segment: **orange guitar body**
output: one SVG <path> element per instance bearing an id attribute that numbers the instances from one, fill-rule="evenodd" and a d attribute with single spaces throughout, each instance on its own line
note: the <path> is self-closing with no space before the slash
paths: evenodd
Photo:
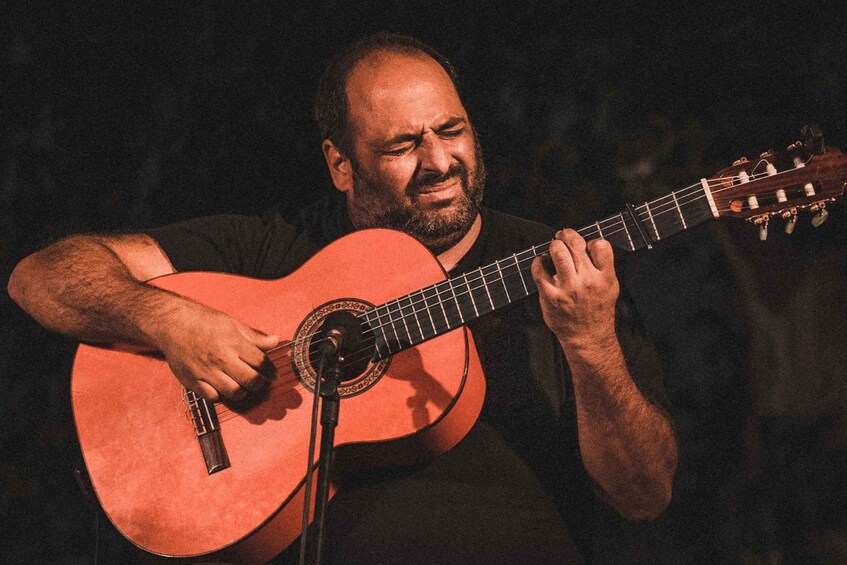
<path id="1" fill-rule="evenodd" d="M 280 376 L 271 384 L 264 399 L 237 411 L 216 403 L 222 438 L 231 466 L 214 474 L 207 473 L 194 425 L 187 415 L 183 389 L 161 357 L 121 348 L 80 345 L 73 368 L 72 397 L 76 427 L 88 471 L 102 507 L 120 532 L 139 547 L 157 555 L 265 562 L 289 545 L 300 533 L 312 400 L 311 390 L 298 379 L 289 355 L 274 360 Z M 447 451 L 465 435 L 479 415 L 486 386 L 470 332 L 462 327 L 393 356 L 385 372 L 364 390 L 343 397 L 335 440 L 341 456 L 354 455 L 358 464 L 377 466 L 409 463 Z M 369 230 L 352 234 L 328 246 L 287 278 L 265 281 L 217 273 L 181 273 L 154 279 L 151 283 L 228 313 L 249 326 L 292 341 L 303 320 L 325 303 L 350 298 L 378 305 L 446 278 L 438 261 L 414 239 L 392 230 Z"/>

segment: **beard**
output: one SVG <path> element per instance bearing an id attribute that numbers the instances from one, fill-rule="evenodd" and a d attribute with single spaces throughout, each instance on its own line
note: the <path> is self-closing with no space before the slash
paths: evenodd
<path id="1" fill-rule="evenodd" d="M 404 190 L 406 198 L 397 195 L 387 183 L 370 177 L 352 161 L 354 198 L 348 200 L 348 212 L 356 229 L 381 227 L 398 229 L 411 235 L 422 243 L 436 256 L 456 245 L 470 229 L 479 211 L 483 197 L 486 174 L 480 143 L 477 138 L 474 150 L 474 165 L 471 171 L 461 162 L 453 164 L 444 175 L 422 174 L 411 179 Z M 454 179 L 459 179 L 462 190 L 455 200 L 424 207 L 419 202 L 419 196 L 426 187 Z"/>

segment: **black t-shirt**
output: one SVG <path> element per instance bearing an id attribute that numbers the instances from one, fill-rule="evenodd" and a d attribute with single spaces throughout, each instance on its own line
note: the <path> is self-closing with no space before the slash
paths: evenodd
<path id="1" fill-rule="evenodd" d="M 329 504 L 324 563 L 367 563 L 573 563 L 579 561 L 576 546 L 586 550 L 592 526 L 602 508 L 580 459 L 570 375 L 558 342 L 543 323 L 537 295 L 469 323 L 486 375 L 487 390 L 481 417 L 457 447 L 425 464 L 410 467 L 350 472 L 336 479 L 340 489 Z M 213 216 L 149 230 L 179 271 L 200 270 L 227 272 L 259 278 L 278 278 L 289 274 L 325 245 L 353 230 L 342 200 L 329 198 L 302 212 L 294 223 L 285 222 L 278 213 L 270 212 L 261 217 Z M 551 239 L 554 229 L 483 207 L 480 237 L 449 275 L 454 276 Z M 630 372 L 640 390 L 652 401 L 667 409 L 658 360 L 629 300 L 622 298 L 618 305 L 618 333 Z M 279 563 L 297 562 L 297 543 L 275 560 Z"/>

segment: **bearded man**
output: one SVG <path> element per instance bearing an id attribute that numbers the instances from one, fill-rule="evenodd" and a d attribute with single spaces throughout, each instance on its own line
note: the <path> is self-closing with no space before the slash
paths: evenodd
<path id="1" fill-rule="evenodd" d="M 383 33 L 362 39 L 339 55 L 328 67 L 316 98 L 316 118 L 324 139 L 322 149 L 337 195 L 304 210 L 292 224 L 273 211 L 261 217 L 213 216 L 152 229 L 137 235 L 72 236 L 28 257 L 17 266 L 9 282 L 9 295 L 44 326 L 87 342 L 135 342 L 161 351 L 181 385 L 210 401 L 236 401 L 262 390 L 269 382 L 266 353 L 280 342 L 225 314 L 143 282 L 172 272 L 193 270 L 220 271 L 271 280 L 291 273 L 328 243 L 352 231 L 381 226 L 403 230 L 424 244 L 452 277 L 552 238 L 547 256 L 535 258 L 531 271 L 539 296 L 470 322 L 488 384 L 481 416 L 455 448 L 429 462 L 409 467 L 357 471 L 333 478 L 340 489 L 330 503 L 325 561 L 336 563 L 572 563 L 587 557 L 592 525 L 608 507 L 633 520 L 655 519 L 669 503 L 678 454 L 657 360 L 630 301 L 621 295 L 610 244 L 602 239 L 587 242 L 571 228 L 558 231 L 481 206 L 486 175 L 478 138 L 460 97 L 454 67 L 433 49 L 410 37 Z M 294 545 L 278 558 L 281 563 L 297 557 Z"/>

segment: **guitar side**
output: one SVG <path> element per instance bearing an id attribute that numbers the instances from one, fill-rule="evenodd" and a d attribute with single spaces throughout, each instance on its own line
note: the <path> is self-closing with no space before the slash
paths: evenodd
<path id="1" fill-rule="evenodd" d="M 174 558 L 213 554 L 217 557 L 261 562 L 268 560 L 299 536 L 311 410 L 311 393 L 296 376 L 289 356 L 276 359 L 279 374 L 259 400 L 236 412 L 216 403 L 222 439 L 231 464 L 221 471 L 208 475 L 194 426 L 184 410 L 183 390 L 162 357 L 119 348 L 80 345 L 74 364 L 71 388 L 75 422 L 88 472 L 104 511 L 125 537 L 146 551 Z M 393 356 L 386 373 L 366 390 L 343 399 L 335 438 L 346 461 L 373 466 L 408 463 L 447 451 L 465 435 L 479 415 L 484 394 L 484 378 L 470 333 L 462 327 Z M 176 292 L 227 313 L 258 330 L 292 340 L 301 322 L 318 307 L 334 300 L 353 298 L 377 305 L 446 277 L 437 260 L 414 239 L 393 230 L 368 230 L 348 235 L 325 248 L 289 277 L 267 281 L 217 273 L 181 273 L 155 279 L 151 284 Z"/>

